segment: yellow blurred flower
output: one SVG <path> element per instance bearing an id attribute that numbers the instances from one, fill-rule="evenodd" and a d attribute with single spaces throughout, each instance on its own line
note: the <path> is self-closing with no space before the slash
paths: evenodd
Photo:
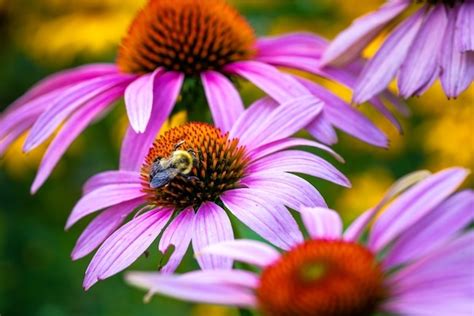
<path id="1" fill-rule="evenodd" d="M 377 204 L 383 197 L 387 189 L 392 184 L 394 179 L 390 172 L 386 169 L 380 169 L 374 168 L 360 174 L 356 174 L 351 177 L 352 187 L 350 190 L 344 190 L 339 196 L 335 203 L 335 209 L 339 211 L 343 219 L 347 223 L 353 220 L 366 210 Z"/>
<path id="2" fill-rule="evenodd" d="M 237 313 L 236 309 L 222 306 L 212 305 L 201 304 L 194 306 L 192 312 L 192 316 L 238 316 L 238 311 Z"/>
<path id="3" fill-rule="evenodd" d="M 43 0 L 28 10 L 28 6 L 22 5 L 12 6 L 22 23 L 18 23 L 17 39 L 22 47 L 41 63 L 50 63 L 56 65 L 69 63 L 78 57 L 95 59 L 106 54 L 114 53 L 130 22 L 138 9 L 144 4 L 146 0 L 108 0 L 104 1 L 92 0 L 67 1 L 51 0 Z"/>
<path id="4" fill-rule="evenodd" d="M 47 143 L 43 144 L 34 150 L 27 154 L 23 153 L 23 145 L 28 134 L 25 134 L 11 144 L 9 148 L 1 159 L 0 162 L 1 168 L 5 170 L 12 178 L 20 179 L 24 177 L 37 168 L 47 147 Z"/>

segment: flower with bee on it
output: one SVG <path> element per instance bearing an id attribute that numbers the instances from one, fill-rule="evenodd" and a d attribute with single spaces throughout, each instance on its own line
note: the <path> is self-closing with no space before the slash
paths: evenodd
<path id="1" fill-rule="evenodd" d="M 201 82 L 215 124 L 225 130 L 230 129 L 244 109 L 241 98 L 231 79 L 240 78 L 250 81 L 279 103 L 304 95 L 312 94 L 327 104 L 323 112 L 306 126 L 309 132 L 322 142 L 330 145 L 338 141 L 335 127 L 374 146 L 388 147 L 388 141 L 384 133 L 361 113 L 321 86 L 286 73 L 275 67 L 279 66 L 306 71 L 352 87 L 360 67 L 356 65 L 342 69 L 318 67 L 320 57 L 327 44 L 325 40 L 313 34 L 302 33 L 266 38 L 256 38 L 254 31 L 244 18 L 224 0 L 150 0 L 137 14 L 121 44 L 115 64 L 92 64 L 61 72 L 44 79 L 8 108 L 0 117 L 0 153 L 24 132 L 30 131 L 24 145 L 24 151 L 29 152 L 49 138 L 60 127 L 59 131 L 44 156 L 31 190 L 35 193 L 48 177 L 57 163 L 71 143 L 95 119 L 108 111 L 114 102 L 124 97 L 127 112 L 131 126 L 126 135 L 132 141 L 143 144 L 140 148 L 146 148 L 152 143 L 160 127 L 172 111 L 183 87 L 184 79 Z M 371 100 L 371 104 L 399 127 L 398 123 L 381 101 L 383 96 L 403 110 L 403 105 L 386 91 Z"/>
<path id="2" fill-rule="evenodd" d="M 340 217 L 336 212 L 325 208 L 301 208 L 303 222 L 310 236 L 307 240 L 298 242 L 282 253 L 265 243 L 249 240 L 236 240 L 213 244 L 201 250 L 196 256 L 213 255 L 237 260 L 259 267 L 258 272 L 237 269 L 231 270 L 196 271 L 174 276 L 165 276 L 152 272 L 130 272 L 126 278 L 130 284 L 149 290 L 148 298 L 155 294 L 162 294 L 191 301 L 254 308 L 266 315 L 321 315 L 328 316 L 423 315 L 472 315 L 473 306 L 474 250 L 473 246 L 474 232 L 466 229 L 473 220 L 474 191 L 469 190 L 453 193 L 469 173 L 463 168 L 450 168 L 432 175 L 420 172 L 407 176 L 392 186 L 382 201 L 359 217 L 344 232 Z"/>
<path id="3" fill-rule="evenodd" d="M 326 206 L 324 199 L 310 183 L 293 173 L 299 173 L 321 178 L 343 186 L 349 186 L 348 179 L 330 164 L 314 154 L 290 148 L 300 146 L 316 147 L 329 152 L 339 158 L 331 149 L 317 142 L 291 137 L 322 111 L 322 104 L 309 95 L 278 105 L 268 97 L 258 101 L 239 116 L 231 129 L 226 130 L 204 123 L 190 122 L 171 129 L 157 138 L 152 147 L 146 149 L 147 154 L 143 155 L 136 142 L 129 142 L 125 139 L 121 155 L 120 170 L 104 172 L 93 177 L 84 185 L 84 194 L 72 211 L 67 223 L 67 229 L 84 217 L 99 210 L 106 209 L 92 221 L 79 238 L 72 254 L 74 260 L 83 257 L 99 247 L 87 269 L 84 284 L 86 290 L 98 281 L 120 272 L 136 260 L 160 234 L 159 250 L 165 254 L 170 246 L 175 248 L 160 272 L 168 274 L 177 268 L 191 241 L 195 252 L 212 243 L 233 239 L 233 230 L 225 209 L 259 235 L 280 247 L 286 249 L 294 242 L 302 241 L 302 236 L 295 220 L 285 206 L 296 209 L 301 205 L 316 206 Z M 212 256 L 198 257 L 198 263 L 203 269 L 232 267 L 232 261 Z M 185 158 L 191 156 L 194 164 L 177 162 L 173 156 L 178 150 Z M 123 226 L 124 219 L 136 210 L 140 213 Z M 157 175 L 170 168 L 179 169 L 170 176 Z"/>
<path id="4" fill-rule="evenodd" d="M 183 150 L 179 148 L 186 142 L 182 140 L 175 145 L 175 146 L 168 158 L 160 157 L 156 158 L 151 167 L 151 170 L 149 175 L 150 181 L 150 187 L 153 189 L 157 189 L 167 185 L 178 175 L 188 175 L 191 171 L 196 162 L 196 156 L 193 149 Z M 198 177 L 192 177 L 196 179 Z"/>
<path id="5" fill-rule="evenodd" d="M 385 89 L 393 79 L 397 79 L 399 94 L 404 98 L 422 95 L 439 78 L 447 98 L 455 98 L 468 88 L 474 80 L 474 34 L 473 30 L 474 0 L 398 0 L 388 1 L 376 11 L 363 16 L 354 21 L 348 28 L 340 33 L 329 45 L 322 58 L 322 65 L 343 65 L 352 61 L 384 30 L 393 28 L 393 24 L 399 24 L 393 30 L 375 54 L 364 67 L 355 85 L 353 100 L 357 104 L 365 102 Z M 411 7 L 416 11 L 411 14 Z"/>

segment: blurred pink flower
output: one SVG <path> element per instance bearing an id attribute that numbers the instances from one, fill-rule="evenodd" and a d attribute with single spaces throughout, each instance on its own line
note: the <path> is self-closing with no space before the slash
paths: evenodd
<path id="1" fill-rule="evenodd" d="M 224 258 L 235 259 L 261 268 L 261 273 L 239 270 L 196 271 L 179 276 L 166 276 L 155 273 L 132 272 L 127 275 L 127 279 L 131 284 L 150 290 L 149 295 L 159 293 L 192 301 L 242 306 L 261 309 L 269 315 L 373 315 L 386 312 L 397 315 L 471 315 L 473 308 L 474 247 L 474 232 L 464 230 L 473 220 L 474 193 L 471 189 L 452 194 L 467 176 L 467 170 L 459 168 L 452 168 L 434 174 L 417 183 L 388 204 L 392 197 L 408 187 L 412 180 L 405 179 L 394 185 L 382 202 L 359 217 L 343 232 L 341 219 L 337 213 L 329 209 L 317 207 L 301 208 L 303 222 L 311 238 L 305 241 L 294 243 L 290 249 L 282 254 L 265 243 L 248 240 L 227 241 L 209 246 L 201 250 L 196 256 L 212 254 Z M 361 238 L 372 219 L 374 223 L 368 230 L 368 237 Z M 386 206 L 384 212 L 374 220 L 379 211 Z"/>
<path id="2" fill-rule="evenodd" d="M 44 156 L 31 190 L 35 193 L 46 180 L 64 153 L 77 136 L 92 122 L 108 111 L 114 102 L 124 96 L 127 111 L 131 127 L 125 136 L 147 146 L 152 143 L 164 120 L 170 115 L 181 91 L 185 77 L 200 78 L 215 124 L 225 130 L 229 130 L 244 109 L 241 97 L 229 77 L 238 77 L 247 79 L 279 103 L 304 95 L 313 94 L 325 103 L 324 111 L 306 126 L 307 130 L 319 140 L 327 144 L 337 143 L 336 127 L 374 146 L 388 147 L 388 141 L 384 133 L 361 113 L 321 86 L 282 72 L 276 66 L 304 70 L 339 82 L 353 88 L 360 67 L 355 64 L 343 69 L 329 67 L 318 69 L 320 55 L 326 46 L 326 41 L 312 34 L 291 34 L 278 37 L 255 39 L 252 29 L 240 15 L 223 1 L 162 0 L 150 2 L 136 17 L 122 43 L 116 64 L 93 64 L 61 72 L 44 79 L 8 108 L 0 118 L 0 156 L 23 132 L 30 131 L 23 148 L 27 153 L 44 142 L 58 129 L 60 129 Z M 391 102 L 402 111 L 406 111 L 405 105 L 385 90 L 381 95 L 371 99 L 372 105 L 400 129 L 398 122 L 382 102 L 382 97 Z M 201 19 L 201 26 L 185 23 L 187 19 Z M 170 30 L 167 25 L 187 25 L 182 29 Z M 225 33 L 216 32 L 221 28 Z M 163 15 L 163 19 L 156 18 Z"/>
<path id="3" fill-rule="evenodd" d="M 340 65 L 357 58 L 364 48 L 384 29 L 397 20 L 400 15 L 408 9 L 413 2 L 425 2 L 422 7 L 401 22 L 391 33 L 377 52 L 365 66 L 355 86 L 353 98 L 355 103 L 363 103 L 385 89 L 392 79 L 397 78 L 399 92 L 402 97 L 421 96 L 439 77 L 447 98 L 454 98 L 467 89 L 474 79 L 474 0 L 419 1 L 403 0 L 390 0 L 378 10 L 355 20 L 349 28 L 340 33 L 327 49 L 322 58 L 322 64 Z"/>
<path id="4" fill-rule="evenodd" d="M 310 183 L 291 173 L 295 172 L 325 179 L 343 186 L 350 186 L 348 179 L 326 161 L 312 154 L 299 150 L 287 150 L 291 147 L 308 146 L 322 149 L 340 158 L 330 148 L 313 141 L 290 137 L 318 115 L 322 108 L 322 103 L 308 95 L 285 103 L 279 106 L 269 98 L 258 101 L 240 115 L 229 130 L 221 129 L 202 123 L 189 123 L 172 129 L 158 138 L 151 149 L 138 147 L 136 142 L 124 141 L 119 171 L 107 171 L 93 177 L 84 185 L 84 195 L 74 208 L 67 222 L 67 229 L 84 217 L 101 209 L 106 209 L 89 224 L 80 237 L 72 253 L 73 259 L 81 258 L 101 245 L 87 269 L 84 284 L 86 290 L 95 283 L 119 272 L 134 262 L 162 232 L 159 248 L 163 254 L 171 245 L 175 247 L 170 259 L 161 271 L 167 273 L 174 271 L 184 255 L 191 240 L 196 253 L 212 242 L 234 239 L 230 221 L 222 206 L 262 237 L 282 248 L 287 249 L 293 244 L 303 240 L 297 224 L 285 206 L 296 208 L 300 205 L 326 206 L 324 199 Z M 150 183 L 155 162 L 172 155 L 178 142 L 184 150 L 191 150 L 196 156 L 195 166 L 188 175 L 176 173 L 164 187 L 153 188 Z M 231 260 L 210 256 L 202 256 L 197 259 L 202 268 L 231 268 Z M 138 213 L 129 222 L 121 226 L 126 217 L 137 209 Z"/>

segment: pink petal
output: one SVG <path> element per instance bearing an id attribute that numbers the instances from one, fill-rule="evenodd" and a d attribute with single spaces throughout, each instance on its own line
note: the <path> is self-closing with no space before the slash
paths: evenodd
<path id="1" fill-rule="evenodd" d="M 353 101 L 358 104 L 365 102 L 380 92 L 384 90 L 396 74 L 401 65 L 405 60 L 410 47 L 422 24 L 424 9 L 420 10 L 407 19 L 395 29 L 385 41 L 374 57 L 367 63 L 359 78 L 354 92 Z"/>
<path id="2" fill-rule="evenodd" d="M 222 280 L 218 280 L 216 276 L 217 270 L 210 271 L 198 271 L 191 274 L 185 274 L 181 276 L 174 276 L 162 275 L 158 273 L 150 273 L 136 272 L 128 273 L 126 277 L 127 282 L 133 285 L 149 290 L 149 296 L 157 293 L 184 300 L 202 303 L 249 307 L 256 307 L 256 300 L 255 296 L 250 289 L 230 283 L 223 275 Z M 241 274 L 249 275 L 249 272 L 234 270 L 225 270 L 219 274 L 226 273 L 227 277 L 236 280 L 243 279 Z M 204 282 L 201 280 L 207 277 L 212 281 Z M 196 274 L 202 275 L 202 278 L 196 278 Z"/>
<path id="3" fill-rule="evenodd" d="M 214 71 L 207 71 L 201 74 L 201 78 L 212 115 L 215 126 L 225 131 L 229 131 L 232 127 L 238 118 L 244 111 L 244 106 L 239 93 L 234 86 L 231 81 L 219 73 Z"/>
<path id="4" fill-rule="evenodd" d="M 123 94 L 123 87 L 117 87 L 91 100 L 69 118 L 61 128 L 54 139 L 49 146 L 43 157 L 31 189 L 31 193 L 34 194 L 42 185 L 47 179 L 56 165 L 67 149 L 72 143 L 84 130 L 90 123 L 100 115 L 100 113 L 108 109 L 110 105 L 120 98 Z"/>
<path id="5" fill-rule="evenodd" d="M 265 157 L 249 165 L 249 173 L 262 171 L 283 172 L 291 172 L 307 174 L 324 179 L 343 186 L 350 187 L 350 182 L 345 176 L 330 164 L 321 158 L 313 154 L 307 152 L 296 150 L 288 150 L 276 153 L 270 156 Z"/>
<path id="6" fill-rule="evenodd" d="M 284 150 L 288 148 L 300 146 L 306 146 L 320 149 L 330 154 L 340 162 L 344 164 L 344 159 L 340 155 L 334 151 L 329 147 L 323 144 L 313 141 L 304 139 L 296 138 L 287 138 L 279 140 L 263 145 L 253 150 L 250 154 L 253 160 L 257 160 L 271 154 Z"/>
<path id="7" fill-rule="evenodd" d="M 126 88 L 124 97 L 127 112 L 131 127 L 138 133 L 142 133 L 146 130 L 152 111 L 154 95 L 154 88 L 155 78 L 160 75 L 165 71 L 161 68 L 157 68 L 153 73 L 144 75 L 135 80 Z"/>
<path id="8" fill-rule="evenodd" d="M 295 175 L 284 172 L 277 172 L 272 171 L 268 172 L 260 172 L 252 174 L 241 180 L 241 184 L 245 185 L 253 190 L 259 190 L 271 195 L 276 199 L 280 199 L 282 203 L 291 208 L 297 210 L 302 206 L 326 206 L 326 203 L 320 193 L 307 181 Z"/>
<path id="9" fill-rule="evenodd" d="M 408 191 L 397 198 L 383 213 L 374 224 L 369 239 L 369 244 L 370 248 L 376 251 L 380 250 L 421 218 L 425 216 L 430 212 L 453 192 L 463 181 L 468 173 L 465 169 L 459 168 L 451 168 L 437 173 L 422 181 Z"/>
<path id="10" fill-rule="evenodd" d="M 183 83 L 184 75 L 177 72 L 168 72 L 155 79 L 155 94 L 153 98 L 154 102 L 151 116 L 146 131 L 142 134 L 138 134 L 131 128 L 128 129 L 123 141 L 120 156 L 120 170 L 139 171 L 144 159 L 155 139 L 162 125 L 171 113 L 177 99 Z"/>
<path id="11" fill-rule="evenodd" d="M 31 127 L 35 120 L 35 118 L 28 118 L 30 119 L 25 119 L 23 120 L 19 123 L 8 133 L 4 136 L 5 137 L 0 138 L 0 158 L 7 150 L 11 144 L 15 141 L 22 135 Z"/>
<path id="12" fill-rule="evenodd" d="M 86 102 L 111 88 L 120 84 L 125 84 L 130 79 L 125 79 L 121 76 L 115 75 L 111 75 L 82 82 L 66 90 L 41 114 L 36 122 L 33 126 L 24 146 L 24 151 L 27 152 L 35 148 L 47 139 L 56 129 L 69 115 Z"/>
<path id="13" fill-rule="evenodd" d="M 55 102 L 56 99 L 62 95 L 62 91 L 60 92 L 54 92 L 44 95 L 29 102 L 9 112 L 4 114 L 0 122 L 0 138 L 4 137 L 11 131 L 15 129 L 18 125 L 27 120 L 31 120 L 36 121 L 41 114 L 49 107 L 51 103 Z"/>
<path id="14" fill-rule="evenodd" d="M 83 285 L 86 291 L 98 281 L 109 277 L 121 271 L 138 259 L 157 237 L 172 215 L 173 211 L 168 209 L 158 209 L 138 216 L 113 233 L 103 244 L 99 249 L 93 258 L 87 269 Z"/>
<path id="15" fill-rule="evenodd" d="M 201 205 L 195 217 L 194 222 L 192 242 L 194 251 L 195 253 L 199 253 L 201 249 L 211 244 L 234 239 L 232 226 L 228 217 L 224 210 L 216 204 L 212 202 L 206 202 Z M 209 255 L 197 256 L 197 260 L 202 269 L 230 269 L 232 266 L 232 260 L 225 258 L 221 258 Z"/>
<path id="16" fill-rule="evenodd" d="M 23 105 L 39 97 L 49 93 L 86 80 L 113 74 L 118 74 L 118 70 L 115 64 L 91 64 L 83 66 L 62 71 L 49 76 L 37 83 L 11 105 L 10 104 L 9 109 L 13 109 Z"/>
<path id="17" fill-rule="evenodd" d="M 443 43 L 443 34 L 447 24 L 447 14 L 444 6 L 440 5 L 434 7 L 431 11 L 427 13 L 422 25 L 408 52 L 409 57 L 402 64 L 398 78 L 398 85 L 400 94 L 405 98 L 413 96 L 425 83 L 430 81 L 434 73 L 438 71 L 439 63 L 439 56 Z"/>
<path id="18" fill-rule="evenodd" d="M 277 246 L 283 249 L 288 249 L 304 240 L 296 222 L 287 209 L 278 201 L 273 200 L 267 195 L 259 195 L 258 191 L 249 189 L 235 189 L 224 193 L 221 197 L 223 203 L 238 219 L 262 237 Z"/>
<path id="19" fill-rule="evenodd" d="M 111 185 L 116 184 L 127 184 L 140 183 L 141 179 L 140 180 L 140 175 L 138 172 L 124 171 L 118 170 L 120 171 L 107 171 L 99 173 L 93 176 L 87 180 L 83 187 L 83 195 L 87 194 L 103 186 Z"/>
<path id="20" fill-rule="evenodd" d="M 98 210 L 116 205 L 146 195 L 142 190 L 142 185 L 139 183 L 120 183 L 118 184 L 112 184 L 103 186 L 83 196 L 74 207 L 67 221 L 66 229 L 68 229 L 82 218 Z"/>
<path id="21" fill-rule="evenodd" d="M 330 209 L 321 207 L 302 207 L 300 210 L 302 217 L 303 222 L 308 232 L 313 239 L 340 239 L 342 232 L 342 221 L 338 213 Z"/>
<path id="22" fill-rule="evenodd" d="M 316 139 L 328 145 L 332 145 L 338 143 L 338 138 L 335 130 L 334 129 L 325 112 L 324 111 L 319 115 L 311 122 L 306 126 L 307 131 Z"/>
<path id="23" fill-rule="evenodd" d="M 339 34 L 329 45 L 322 58 L 321 63 L 322 65 L 331 64 L 343 64 L 356 58 L 360 53 L 385 26 L 388 23 L 404 10 L 409 5 L 409 1 L 391 1 L 383 6 L 377 11 L 363 16 L 355 20 L 350 27 Z"/>
<path id="24" fill-rule="evenodd" d="M 239 75 L 250 81 L 278 102 L 282 103 L 295 98 L 298 97 L 309 94 L 307 90 L 293 78 L 289 75 L 282 73 L 276 68 L 268 64 L 254 61 L 242 61 L 229 64 L 225 69 L 227 72 Z"/>
<path id="25" fill-rule="evenodd" d="M 280 254 L 274 248 L 262 242 L 251 240 L 234 240 L 230 241 L 222 242 L 210 245 L 202 249 L 200 253 L 196 254 L 196 256 L 200 256 L 202 254 L 209 254 L 226 257 L 246 263 L 258 266 L 259 267 L 264 267 L 269 265 L 280 258 Z"/>
<path id="26" fill-rule="evenodd" d="M 458 44 L 461 52 L 474 51 L 474 1 L 464 1 L 459 9 L 456 26 L 457 30 L 456 35 L 458 38 L 456 41 Z"/>
<path id="27" fill-rule="evenodd" d="M 300 82 L 313 94 L 324 102 L 324 118 L 331 122 L 331 124 L 342 130 L 350 135 L 375 146 L 386 147 L 388 146 L 388 140 L 385 134 L 378 128 L 367 118 L 361 113 L 324 88 L 316 84 L 305 79 L 300 79 Z M 317 117 L 315 121 L 319 121 Z"/>
<path id="28" fill-rule="evenodd" d="M 269 64 L 273 66 L 282 67 L 299 70 L 305 71 L 311 73 L 318 73 L 318 67 L 320 67 L 320 60 L 317 55 L 311 56 L 312 57 L 306 56 L 301 56 L 287 55 L 289 56 L 281 55 L 275 56 L 260 56 L 257 60 L 263 63 Z"/>
<path id="29" fill-rule="evenodd" d="M 169 258 L 167 263 L 162 267 L 161 272 L 164 273 L 172 273 L 179 265 L 188 248 L 191 240 L 192 234 L 194 215 L 194 211 L 192 207 L 181 211 L 165 230 L 160 240 L 159 247 L 160 252 L 165 253 L 170 246 L 174 246 L 174 250 Z"/>
<path id="30" fill-rule="evenodd" d="M 142 198 L 137 199 L 118 204 L 104 211 L 91 221 L 87 227 L 86 227 L 77 241 L 71 255 L 73 260 L 77 260 L 87 255 L 95 249 L 117 229 L 122 224 L 126 217 L 136 209 L 140 205 L 145 202 Z"/>
<path id="31" fill-rule="evenodd" d="M 255 102 L 246 110 L 243 113 L 237 120 L 233 126 L 229 133 L 229 137 L 233 138 L 236 137 L 241 141 L 245 143 L 249 141 L 253 137 L 254 133 L 251 129 L 258 125 L 258 123 L 266 119 L 272 112 L 272 111 L 278 107 L 278 103 L 269 97 L 265 97 L 260 99 Z"/>
<path id="32" fill-rule="evenodd" d="M 456 30 L 456 26 L 457 8 L 454 8 L 449 11 L 448 21 L 448 25 L 444 36 L 443 47 L 441 54 L 441 67 L 442 69 L 440 78 L 442 86 L 448 98 L 455 98 L 466 89 L 468 88 L 474 79 L 474 52 L 470 52 L 462 53 L 458 51 L 459 43 L 456 41 L 460 38 L 455 34 L 460 30 Z"/>
<path id="33" fill-rule="evenodd" d="M 244 140 L 240 139 L 240 142 L 246 144 L 249 149 L 252 149 L 262 145 L 268 143 L 291 136 L 303 128 L 317 116 L 323 110 L 323 103 L 314 97 L 310 96 L 302 96 L 304 97 L 295 98 L 282 104 L 272 111 L 265 119 L 255 122 L 255 126 L 250 126 L 249 128 L 252 134 L 249 134 L 250 140 Z"/>
<path id="34" fill-rule="evenodd" d="M 292 33 L 269 37 L 262 37 L 257 40 L 256 49 L 257 47 L 257 54 L 256 58 L 259 59 L 263 57 L 280 56 L 318 56 L 327 45 L 327 41 L 324 39 L 314 34 L 301 32 L 299 33 Z"/>
<path id="35" fill-rule="evenodd" d="M 384 265 L 390 267 L 398 265 L 423 256 L 441 245 L 461 232 L 468 224 L 474 220 L 474 193 L 471 189 L 456 194 L 445 201 L 429 214 L 416 223 L 403 234 L 394 244 L 384 260 Z"/>

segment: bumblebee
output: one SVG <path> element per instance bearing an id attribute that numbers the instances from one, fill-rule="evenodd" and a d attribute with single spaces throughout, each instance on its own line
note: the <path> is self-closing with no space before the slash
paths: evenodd
<path id="1" fill-rule="evenodd" d="M 165 186 L 178 175 L 189 175 L 197 159 L 193 149 L 183 150 L 179 149 L 185 142 L 184 140 L 177 143 L 169 157 L 156 159 L 152 165 L 150 176 L 150 187 L 153 189 L 157 189 Z M 193 176 L 187 178 L 191 178 L 198 179 Z"/>

